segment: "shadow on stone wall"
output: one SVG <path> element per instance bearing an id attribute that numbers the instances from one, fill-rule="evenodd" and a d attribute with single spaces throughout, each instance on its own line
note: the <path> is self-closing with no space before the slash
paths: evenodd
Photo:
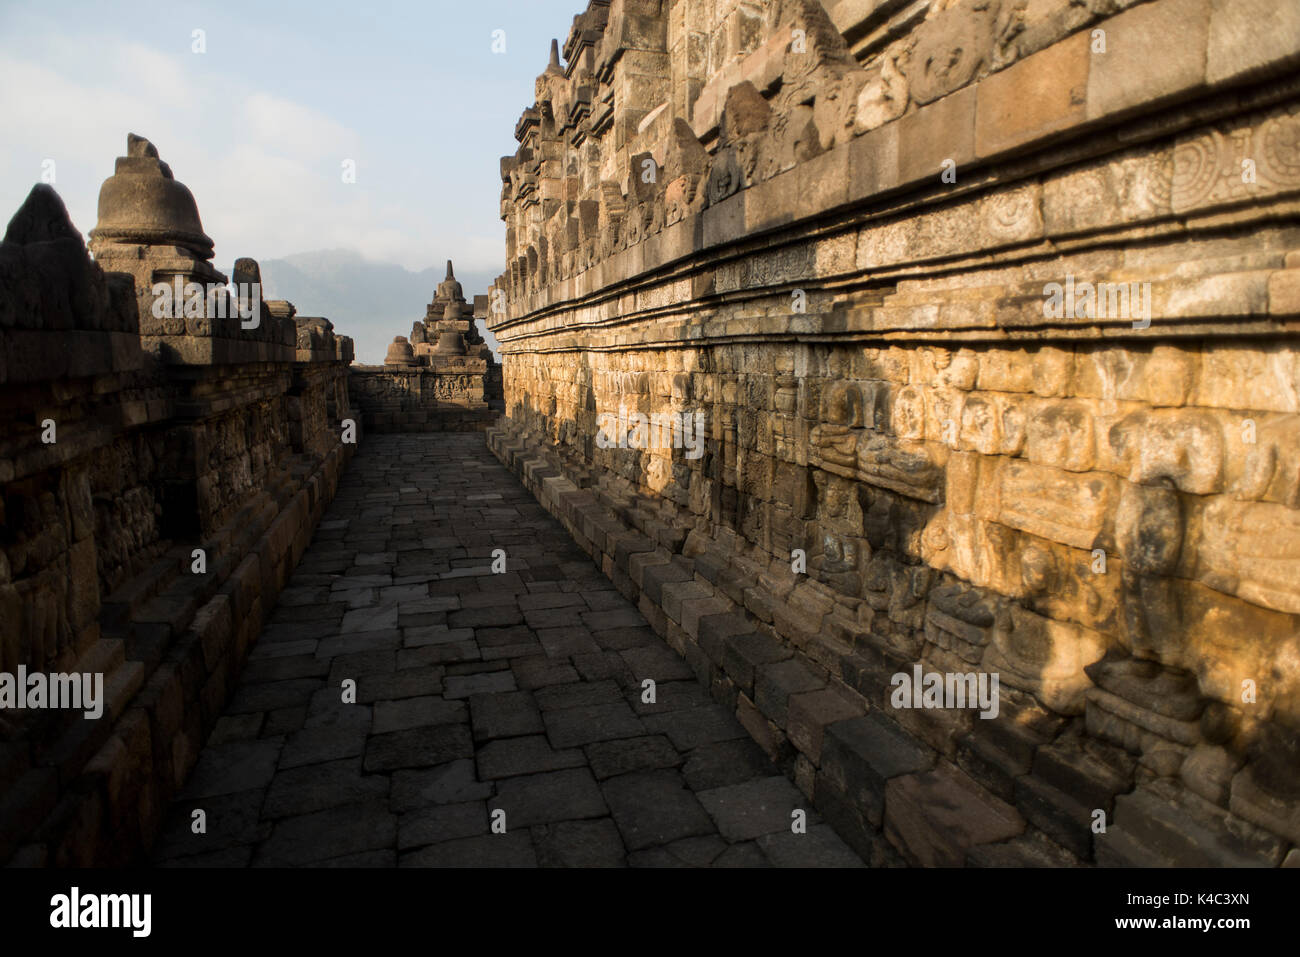
<path id="1" fill-rule="evenodd" d="M 305 549 L 359 437 L 345 386 L 351 341 L 334 335 L 328 319 L 294 317 L 292 304 L 233 300 L 214 268 L 193 198 L 146 140 L 133 136 L 101 194 L 94 262 L 53 189 L 39 184 L 10 223 L 0 253 L 0 491 L 0 693 L 10 695 L 0 716 L 0 859 L 22 865 L 120 865 L 144 860 L 169 802 L 187 777 L 290 573 Z M 158 309 L 158 287 L 184 289 L 187 282 L 205 286 L 190 312 Z M 236 265 L 236 280 L 258 283 L 257 264 L 245 258 Z"/>

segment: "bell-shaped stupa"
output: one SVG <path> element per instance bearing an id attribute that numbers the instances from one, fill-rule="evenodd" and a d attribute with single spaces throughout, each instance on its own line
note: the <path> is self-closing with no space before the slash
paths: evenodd
<path id="1" fill-rule="evenodd" d="M 196 202 L 189 189 L 175 179 L 169 166 L 160 159 L 157 149 L 148 139 L 128 133 L 127 155 L 116 159 L 114 174 L 101 185 L 98 203 L 98 223 L 90 233 L 91 249 L 97 256 L 111 244 L 130 245 L 178 246 L 190 251 L 200 260 L 211 260 L 214 254 L 213 240 L 203 231 Z"/>

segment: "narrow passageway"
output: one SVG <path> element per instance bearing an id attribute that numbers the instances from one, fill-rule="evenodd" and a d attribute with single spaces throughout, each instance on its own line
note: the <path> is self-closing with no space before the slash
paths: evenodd
<path id="1" fill-rule="evenodd" d="M 861 862 L 751 740 L 735 718 L 710 700 L 689 669 L 486 448 L 481 434 L 426 433 L 367 437 L 259 641 L 154 850 L 157 864 L 215 866 L 861 866 Z M 807 811 L 807 833 L 791 830 L 794 810 Z M 505 572 L 493 572 L 493 551 L 504 551 Z M 643 702 L 645 679 L 654 680 L 654 703 Z M 504 834 L 492 827 L 504 811 Z"/>

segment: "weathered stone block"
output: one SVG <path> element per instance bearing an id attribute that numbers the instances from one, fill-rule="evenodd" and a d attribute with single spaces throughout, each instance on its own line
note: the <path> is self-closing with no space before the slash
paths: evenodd
<path id="1" fill-rule="evenodd" d="M 890 841 L 911 864 L 918 866 L 961 866 L 970 848 L 983 844 L 995 843 L 1016 836 L 1024 830 L 1025 823 L 1013 807 L 987 794 L 965 775 L 948 765 L 941 765 L 937 770 L 891 778 L 886 787 L 884 822 L 885 832 Z"/>
<path id="2" fill-rule="evenodd" d="M 791 658 L 792 651 L 779 641 L 767 635 L 755 632 L 739 634 L 725 638 L 722 664 L 729 678 L 747 695 L 752 695 L 755 671 L 763 665 Z"/>
<path id="3" fill-rule="evenodd" d="M 1087 87 L 1091 57 L 1088 32 L 1082 31 L 979 82 L 974 139 L 974 152 L 983 159 L 1038 141 L 1084 121 Z"/>
<path id="4" fill-rule="evenodd" d="M 1124 864 L 1133 859 L 1122 844 L 1113 847 L 1115 833 L 1119 832 L 1133 841 L 1144 855 L 1154 855 L 1180 866 L 1203 866 L 1271 867 L 1280 863 L 1285 850 L 1284 842 L 1244 822 L 1230 820 L 1224 812 L 1166 782 L 1158 782 L 1156 786 L 1117 797 L 1114 819 L 1115 826 L 1095 839 L 1098 862 L 1104 864 Z"/>
<path id="5" fill-rule="evenodd" d="M 929 180 L 939 184 L 945 161 L 950 160 L 956 165 L 960 178 L 962 167 L 974 160 L 976 153 L 976 88 L 968 87 L 903 116 L 897 123 L 897 182 L 903 184 Z M 885 151 L 880 158 L 884 161 L 889 145 L 888 134 L 880 134 L 875 140 Z M 878 175 L 882 183 L 888 182 L 886 171 L 882 169 Z"/>
<path id="6" fill-rule="evenodd" d="M 1211 0 L 1166 0 L 1161 3 L 1135 7 L 1105 22 L 1105 53 L 1092 52 L 1087 85 L 1087 120 L 1116 115 L 1170 97 L 1185 95 L 1199 87 L 1205 79 L 1207 37 Z"/>
<path id="7" fill-rule="evenodd" d="M 928 749 L 904 733 L 896 724 L 876 711 L 866 715 L 832 723 L 824 729 L 820 770 L 837 790 L 862 809 L 873 826 L 880 827 L 883 821 L 886 783 L 892 778 L 925 770 L 932 766 L 934 756 Z"/>
<path id="8" fill-rule="evenodd" d="M 1211 6 L 1205 78 L 1212 84 L 1234 82 L 1251 75 L 1262 76 L 1279 72 L 1300 58 L 1300 12 L 1290 5 L 1278 5 L 1262 0 L 1210 0 Z"/>
<path id="9" fill-rule="evenodd" d="M 761 712 L 783 729 L 788 726 L 788 702 L 791 695 L 802 692 L 818 690 L 825 686 L 825 680 L 797 658 L 759 666 L 755 671 L 754 684 L 754 701 Z"/>
<path id="10" fill-rule="evenodd" d="M 861 704 L 854 702 L 843 692 L 829 688 L 824 690 L 793 694 L 789 699 L 787 711 L 788 716 L 786 730 L 792 744 L 816 765 L 821 763 L 824 733 L 827 726 L 861 714 L 864 710 Z"/>

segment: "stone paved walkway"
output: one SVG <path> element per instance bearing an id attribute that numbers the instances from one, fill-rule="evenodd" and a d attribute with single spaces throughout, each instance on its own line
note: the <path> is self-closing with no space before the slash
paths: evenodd
<path id="1" fill-rule="evenodd" d="M 723 708 L 711 702 L 688 668 L 485 447 L 482 435 L 434 433 L 367 437 L 251 657 L 154 851 L 161 865 L 242 866 L 769 866 L 862 866 L 857 858 Z M 808 809 L 808 833 L 792 834 L 791 811 Z M 506 550 L 506 574 L 490 571 L 493 549 Z M 506 834 L 491 833 L 490 814 L 504 809 Z M 206 834 L 191 833 L 193 810 L 206 812 Z M 656 681 L 656 704 L 641 703 L 645 678 Z M 355 681 L 356 703 L 343 703 L 347 679 Z"/>

